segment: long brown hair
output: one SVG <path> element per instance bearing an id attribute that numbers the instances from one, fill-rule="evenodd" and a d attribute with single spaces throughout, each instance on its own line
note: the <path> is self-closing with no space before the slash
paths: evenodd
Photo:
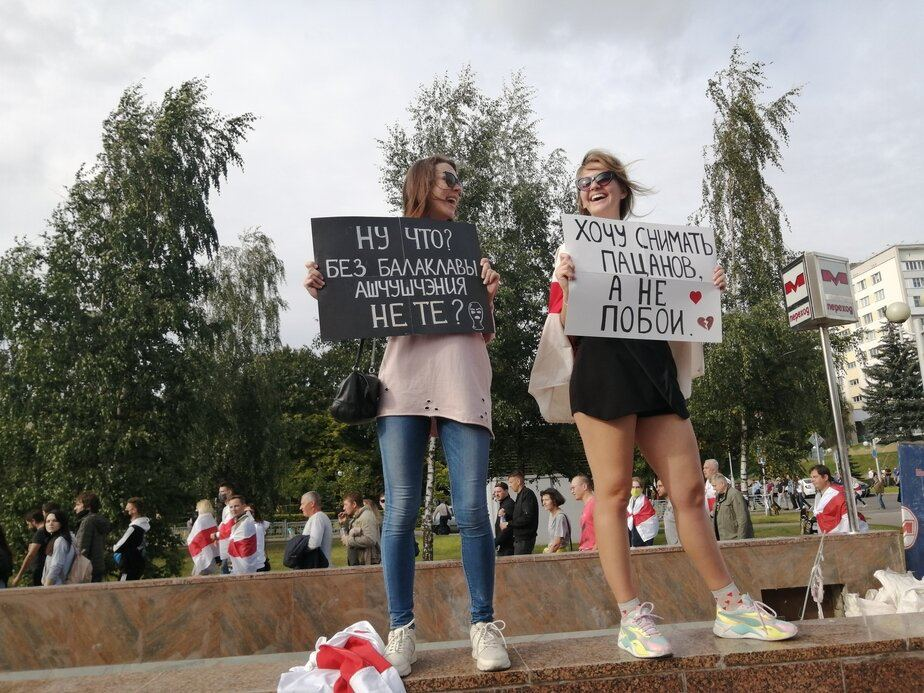
<path id="1" fill-rule="evenodd" d="M 627 195 L 620 201 L 620 219 L 624 219 L 633 213 L 635 195 L 649 194 L 651 190 L 629 179 L 626 166 L 614 155 L 604 149 L 592 149 L 586 153 L 578 170 L 578 177 L 580 177 L 582 170 L 590 164 L 595 163 L 616 174 L 616 180 Z M 580 191 L 577 191 L 577 200 L 576 205 L 578 214 L 583 215 L 589 214 L 587 209 L 582 205 Z"/>
<path id="2" fill-rule="evenodd" d="M 439 155 L 435 155 L 418 160 L 412 164 L 406 175 L 403 188 L 403 199 L 404 215 L 408 217 L 420 218 L 424 216 L 431 192 L 436 183 L 436 169 L 439 164 L 444 163 L 450 165 L 457 173 L 457 165 L 452 159 Z"/>

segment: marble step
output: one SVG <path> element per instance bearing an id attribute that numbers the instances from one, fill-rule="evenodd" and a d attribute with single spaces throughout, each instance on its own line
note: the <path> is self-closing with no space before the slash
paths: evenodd
<path id="1" fill-rule="evenodd" d="M 616 648 L 614 630 L 513 637 L 507 641 L 513 666 L 506 672 L 484 673 L 476 671 L 466 642 L 422 644 L 413 675 L 406 679 L 407 691 L 519 690 L 594 691 L 620 690 L 645 691 L 794 691 L 917 691 L 924 687 L 924 616 L 904 615 L 803 621 L 799 638 L 783 643 L 715 639 L 709 622 L 665 625 L 662 631 L 674 645 L 675 657 L 661 660 L 637 660 Z M 0 692 L 145 691 L 274 691 L 281 672 L 305 662 L 306 654 L 274 654 L 204 660 L 191 660 L 6 673 L 0 675 Z"/>

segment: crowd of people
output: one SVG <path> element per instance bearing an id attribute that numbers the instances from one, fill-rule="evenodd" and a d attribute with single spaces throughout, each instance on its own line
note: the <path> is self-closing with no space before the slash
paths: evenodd
<path id="1" fill-rule="evenodd" d="M 129 520 L 128 527 L 122 536 L 109 547 L 108 543 L 112 528 L 108 519 L 100 513 L 101 503 L 97 493 L 85 490 L 76 497 L 72 514 L 54 502 L 46 502 L 42 507 L 29 511 L 23 518 L 30 536 L 28 547 L 17 572 L 13 576 L 14 560 L 4 532 L 0 526 L 0 587 L 12 587 L 22 584 L 37 586 L 51 586 L 80 582 L 101 582 L 106 574 L 106 556 L 111 552 L 121 580 L 137 580 L 143 575 L 145 564 L 145 538 L 151 522 L 144 514 L 144 499 L 137 497 L 129 498 L 124 505 L 124 511 Z"/>

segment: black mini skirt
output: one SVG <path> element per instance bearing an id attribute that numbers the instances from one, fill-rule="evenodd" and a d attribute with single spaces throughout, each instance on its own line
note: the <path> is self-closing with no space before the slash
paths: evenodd
<path id="1" fill-rule="evenodd" d="M 583 337 L 577 339 L 573 369 L 570 384 L 570 397 L 572 414 L 579 412 L 603 420 L 613 420 L 632 414 L 642 417 L 670 414 L 675 414 L 685 419 L 689 417 L 686 401 L 678 384 L 676 366 L 668 342 L 614 338 Z"/>

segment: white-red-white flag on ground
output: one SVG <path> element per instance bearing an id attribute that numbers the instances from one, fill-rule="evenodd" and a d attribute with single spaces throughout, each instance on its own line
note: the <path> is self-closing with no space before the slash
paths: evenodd
<path id="1" fill-rule="evenodd" d="M 257 545 L 256 524 L 248 510 L 241 516 L 237 518 L 231 532 L 228 550 L 232 574 L 240 574 L 255 573 L 262 565 L 257 556 Z"/>
<path id="2" fill-rule="evenodd" d="M 188 549 L 193 561 L 194 568 L 193 575 L 199 575 L 210 567 L 218 555 L 218 547 L 212 536 L 217 532 L 217 524 L 212 514 L 206 513 L 198 516 L 189 533 L 187 540 Z"/>

